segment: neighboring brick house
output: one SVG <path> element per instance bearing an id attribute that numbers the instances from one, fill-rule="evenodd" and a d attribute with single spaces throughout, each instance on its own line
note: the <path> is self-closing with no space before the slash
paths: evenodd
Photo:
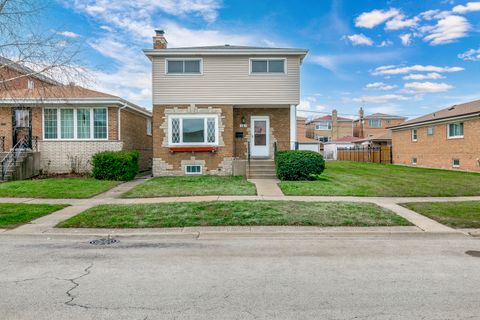
<path id="1" fill-rule="evenodd" d="M 307 130 L 306 123 L 307 119 L 303 117 L 297 117 L 297 126 L 296 130 L 298 147 L 299 150 L 309 150 L 313 151 L 320 152 L 320 141 L 313 139 L 307 137 L 306 128 Z"/>
<path id="2" fill-rule="evenodd" d="M 391 127 L 393 148 L 393 163 L 398 164 L 449 169 L 457 169 L 471 171 L 480 171 L 480 100 L 452 106 L 415 119 L 410 120 L 399 125 Z"/>
<path id="3" fill-rule="evenodd" d="M 50 86 L 55 85 L 61 85 L 58 82 L 34 71 L 9 59 L 0 56 L 0 92 L 10 90 L 27 89 L 31 89 Z"/>
<path id="4" fill-rule="evenodd" d="M 155 176 L 168 175 L 203 174 L 232 175 L 235 168 L 244 168 L 234 174 L 246 174 L 247 159 L 272 159 L 276 150 L 291 149 L 295 148 L 296 132 L 296 107 L 299 102 L 300 69 L 303 59 L 307 53 L 306 49 L 249 47 L 228 45 L 200 47 L 168 48 L 163 31 L 157 30 L 154 39 L 154 49 L 143 50 L 152 63 L 153 87 L 153 172 Z"/>
<path id="5" fill-rule="evenodd" d="M 56 85 L 31 89 L 8 90 L 0 90 L 0 139 L 3 143 L 4 152 L 8 152 L 16 144 L 22 142 L 22 147 L 32 148 L 40 153 L 40 165 L 42 170 L 47 173 L 67 173 L 72 171 L 85 172 L 91 169 L 91 156 L 100 151 L 113 150 L 139 150 L 141 154 L 141 169 L 146 170 L 150 168 L 152 153 L 152 140 L 151 133 L 152 125 L 151 113 L 145 109 L 115 96 L 72 85 L 62 86 Z"/>
<path id="6" fill-rule="evenodd" d="M 353 136 L 361 138 L 369 138 L 374 136 L 383 137 L 388 131 L 387 127 L 398 125 L 406 121 L 407 118 L 402 116 L 390 115 L 382 113 L 375 113 L 364 117 L 364 112 L 363 108 L 359 108 L 359 118 L 353 121 Z"/>
<path id="7" fill-rule="evenodd" d="M 349 118 L 338 117 L 337 110 L 333 110 L 332 115 L 328 115 L 316 118 L 307 122 L 307 137 L 313 139 L 317 140 L 323 143 L 329 142 L 347 136 L 352 136 L 353 132 L 353 125 L 352 127 L 353 120 Z"/>

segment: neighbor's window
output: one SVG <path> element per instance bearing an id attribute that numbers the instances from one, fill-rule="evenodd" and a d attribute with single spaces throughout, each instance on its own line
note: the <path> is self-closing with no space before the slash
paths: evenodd
<path id="1" fill-rule="evenodd" d="M 215 116 L 170 116 L 169 144 L 203 145 L 214 145 L 218 144 L 218 118 Z"/>
<path id="2" fill-rule="evenodd" d="M 100 140 L 107 139 L 107 108 L 80 108 L 76 109 L 70 108 L 46 108 L 44 111 L 43 125 L 44 129 L 44 139 L 62 139 L 66 140 L 81 139 L 95 139 Z"/>
<path id="3" fill-rule="evenodd" d="M 321 142 L 329 142 L 331 141 L 331 137 L 327 136 L 317 136 L 317 140 Z"/>
<path id="4" fill-rule="evenodd" d="M 201 74 L 201 69 L 202 59 L 167 59 L 166 64 L 167 74 Z"/>
<path id="5" fill-rule="evenodd" d="M 464 123 L 462 122 L 458 122 L 460 123 L 450 123 L 448 126 L 448 137 L 451 138 L 460 138 L 464 136 Z"/>
<path id="6" fill-rule="evenodd" d="M 372 128 L 381 128 L 381 119 L 369 119 L 368 122 L 369 127 Z"/>
<path id="7" fill-rule="evenodd" d="M 457 168 L 460 167 L 460 160 L 458 159 L 453 159 L 452 162 L 452 166 Z"/>
<path id="8" fill-rule="evenodd" d="M 250 62 L 251 64 L 250 69 L 252 74 L 259 73 L 285 73 L 285 66 L 286 60 L 284 59 L 251 59 Z"/>
<path id="9" fill-rule="evenodd" d="M 415 157 L 413 158 L 412 159 L 412 165 L 416 165 L 417 163 L 417 158 Z"/>
<path id="10" fill-rule="evenodd" d="M 321 121 L 317 123 L 316 124 L 316 130 L 331 130 L 332 128 L 332 121 Z"/>
<path id="11" fill-rule="evenodd" d="M 417 129 L 412 129 L 411 134 L 412 141 L 417 141 Z"/>
<path id="12" fill-rule="evenodd" d="M 434 127 L 427 127 L 427 135 L 429 136 L 433 136 L 434 132 Z"/>
<path id="13" fill-rule="evenodd" d="M 149 118 L 147 120 L 147 135 L 152 135 L 152 120 L 153 119 Z"/>
<path id="14" fill-rule="evenodd" d="M 32 80 L 28 80 L 27 83 L 27 88 L 30 89 L 34 89 L 35 85 L 34 81 Z"/>

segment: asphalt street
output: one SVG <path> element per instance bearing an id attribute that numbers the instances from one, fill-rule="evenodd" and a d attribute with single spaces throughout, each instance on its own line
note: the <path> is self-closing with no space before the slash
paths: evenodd
<path id="1" fill-rule="evenodd" d="M 120 243 L 107 246 L 95 246 L 88 243 L 94 238 L 39 237 L 0 235 L 0 319 L 116 319 L 358 319 L 480 319 L 480 258 L 466 254 L 467 251 L 480 251 L 480 239 L 466 237 L 436 236 L 347 237 L 306 239 L 235 239 L 189 240 L 121 239 Z"/>

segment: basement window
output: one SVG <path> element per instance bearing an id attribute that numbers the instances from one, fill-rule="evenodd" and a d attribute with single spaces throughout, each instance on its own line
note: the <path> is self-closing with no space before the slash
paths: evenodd
<path id="1" fill-rule="evenodd" d="M 453 159 L 452 162 L 452 167 L 455 168 L 459 168 L 460 166 L 460 160 L 458 159 Z"/>
<path id="2" fill-rule="evenodd" d="M 186 165 L 185 168 L 185 174 L 190 175 L 198 175 L 202 174 L 202 165 Z"/>
<path id="3" fill-rule="evenodd" d="M 412 165 L 417 165 L 417 158 L 415 157 L 413 158 L 412 159 Z"/>

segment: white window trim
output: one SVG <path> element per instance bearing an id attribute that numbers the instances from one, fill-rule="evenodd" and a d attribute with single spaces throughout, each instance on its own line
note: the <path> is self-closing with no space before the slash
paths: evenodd
<path id="1" fill-rule="evenodd" d="M 31 90 L 33 90 L 35 87 L 35 82 L 33 80 L 29 79 L 27 81 L 27 88 Z"/>
<path id="2" fill-rule="evenodd" d="M 43 140 L 48 141 L 109 141 L 109 115 L 107 107 L 85 107 L 81 106 L 79 107 L 48 107 L 42 108 L 42 136 Z M 90 109 L 90 139 L 84 139 L 86 138 L 78 139 L 77 136 L 77 113 L 78 112 L 74 111 L 74 138 L 62 139 L 61 136 L 61 109 L 71 109 L 75 110 L 80 109 Z M 93 110 L 96 109 L 102 109 L 106 110 L 106 138 L 94 138 L 94 125 Z M 57 138 L 54 139 L 50 138 L 45 138 L 45 109 L 55 109 L 57 112 Z"/>
<path id="3" fill-rule="evenodd" d="M 411 141 L 413 142 L 417 142 L 418 140 L 418 129 L 411 129 Z M 413 137 L 415 136 L 415 138 Z M 415 135 L 414 134 L 415 132 Z"/>
<path id="4" fill-rule="evenodd" d="M 165 61 L 165 75 L 172 76 L 196 76 L 203 75 L 203 58 L 166 58 Z M 199 60 L 200 62 L 200 73 L 169 73 L 168 70 L 168 61 L 197 61 Z"/>
<path id="5" fill-rule="evenodd" d="M 249 58 L 249 75 L 256 76 L 266 76 L 264 75 L 271 76 L 280 76 L 287 75 L 287 69 L 288 65 L 287 58 L 283 57 L 257 57 L 255 58 Z M 283 60 L 284 62 L 284 72 L 271 72 L 273 73 L 267 72 L 252 72 L 252 60 L 267 60 L 265 61 L 272 60 Z M 268 61 L 267 63 L 267 69 L 268 67 Z"/>
<path id="6" fill-rule="evenodd" d="M 434 136 L 435 134 L 435 127 L 433 126 L 428 126 L 427 129 L 427 136 Z M 432 130 L 432 134 L 429 134 L 429 129 L 431 128 Z"/>
<path id="7" fill-rule="evenodd" d="M 173 114 L 168 116 L 168 142 L 169 146 L 219 146 L 219 116 L 216 114 Z M 207 118 L 215 118 L 215 143 L 207 142 L 201 142 L 191 143 L 193 142 L 185 143 L 183 141 L 183 119 L 204 119 L 204 127 L 205 139 L 207 136 Z M 181 119 L 180 124 L 179 122 L 180 138 L 181 142 L 177 143 L 172 143 L 172 127 L 171 123 L 173 118 Z"/>
<path id="8" fill-rule="evenodd" d="M 460 159 L 452 159 L 452 167 L 455 168 L 460 168 L 460 163 L 461 163 Z M 457 160 L 459 161 L 459 164 L 457 165 L 454 164 L 454 161 Z"/>
<path id="9" fill-rule="evenodd" d="M 197 164 L 188 164 L 184 166 L 184 173 L 187 175 L 202 175 L 203 173 L 203 165 Z M 198 172 L 187 172 L 187 167 L 189 167 L 190 166 L 198 166 L 200 167 L 200 171 Z"/>
<path id="10" fill-rule="evenodd" d="M 462 135 L 454 136 L 450 136 L 450 125 L 452 124 L 456 124 L 465 123 L 463 122 L 449 122 L 451 123 L 447 123 L 447 139 L 460 139 L 464 138 L 464 134 Z M 463 126 L 463 130 L 465 130 L 465 125 L 464 125 Z"/>
<path id="11" fill-rule="evenodd" d="M 382 119 L 368 119 L 368 124 L 369 128 L 378 129 L 378 128 L 382 128 Z M 379 122 L 379 126 L 372 126 L 370 125 L 370 121 L 375 121 Z"/>

